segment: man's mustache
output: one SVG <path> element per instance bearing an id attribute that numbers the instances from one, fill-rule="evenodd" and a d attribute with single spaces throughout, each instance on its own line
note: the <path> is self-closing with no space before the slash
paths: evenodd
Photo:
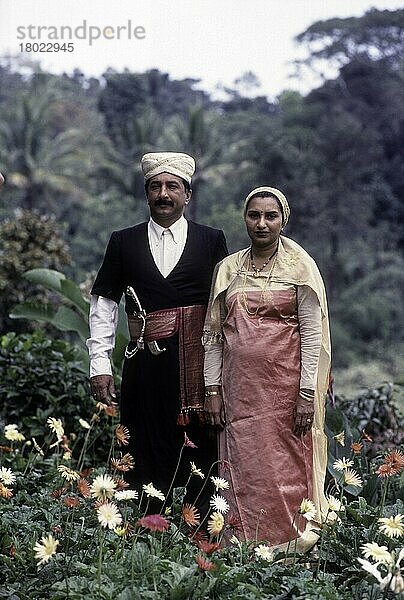
<path id="1" fill-rule="evenodd" d="M 159 199 L 155 201 L 154 205 L 157 206 L 174 206 L 174 203 L 170 200 L 163 199 Z"/>

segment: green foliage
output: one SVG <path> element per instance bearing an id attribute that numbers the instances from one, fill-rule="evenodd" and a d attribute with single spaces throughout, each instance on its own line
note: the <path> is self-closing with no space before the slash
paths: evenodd
<path id="1" fill-rule="evenodd" d="M 0 223 L 0 329 L 4 330 L 9 323 L 8 316 L 9 309 L 13 304 L 27 300 L 44 302 L 50 300 L 50 295 L 43 290 L 39 290 L 22 278 L 23 272 L 36 267 L 46 267 L 52 269 L 59 269 L 71 262 L 71 258 L 60 228 L 53 217 L 42 215 L 35 211 L 22 210 L 17 212 L 14 218 L 7 219 Z"/>
<path id="2" fill-rule="evenodd" d="M 66 341 L 49 339 L 44 332 L 37 331 L 31 334 L 20 334 L 8 333 L 0 338 L 0 370 L 2 374 L 0 385 L 1 404 L 0 415 L 3 422 L 16 422 L 31 430 L 34 436 L 44 436 L 44 424 L 49 416 L 59 415 L 65 423 L 67 431 L 75 430 L 78 417 L 91 411 L 93 405 L 89 392 L 88 380 L 80 354 Z"/>

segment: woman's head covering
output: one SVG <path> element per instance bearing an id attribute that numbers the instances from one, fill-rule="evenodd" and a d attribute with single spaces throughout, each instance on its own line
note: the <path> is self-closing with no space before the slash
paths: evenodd
<path id="1" fill-rule="evenodd" d="M 282 226 L 284 227 L 287 223 L 289 219 L 290 213 L 290 208 L 287 200 L 284 194 L 279 190 L 275 188 L 267 186 L 263 186 L 254 189 L 248 194 L 245 200 L 243 214 L 246 215 L 247 208 L 249 202 L 253 196 L 258 196 L 264 192 L 270 193 L 276 197 L 280 203 L 282 208 L 283 218 Z"/>
<path id="2" fill-rule="evenodd" d="M 157 153 L 148 153 L 143 156 L 141 160 L 141 165 L 145 182 L 155 176 L 164 172 L 170 173 L 182 178 L 190 184 L 192 176 L 195 170 L 195 160 L 190 156 L 184 153 L 164 152 L 159 152 Z"/>

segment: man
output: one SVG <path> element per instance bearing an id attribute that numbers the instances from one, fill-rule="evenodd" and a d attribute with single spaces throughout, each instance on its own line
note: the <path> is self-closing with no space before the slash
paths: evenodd
<path id="1" fill-rule="evenodd" d="M 121 422 L 129 429 L 131 437 L 129 450 L 135 457 L 135 468 L 130 478 L 136 487 L 151 482 L 166 494 L 173 477 L 184 438 L 184 429 L 180 426 L 186 424 L 189 438 L 197 444 L 198 449 L 185 449 L 182 465 L 179 470 L 176 485 L 184 484 L 190 472 L 190 459 L 199 467 L 208 469 L 215 458 L 215 439 L 209 437 L 207 428 L 199 423 L 202 419 L 204 390 L 202 377 L 203 351 L 200 339 L 214 266 L 228 254 L 223 232 L 185 220 L 184 211 L 192 196 L 191 179 L 195 169 L 194 159 L 185 153 L 146 153 L 141 161 L 150 216 L 149 222 L 114 232 L 110 239 L 103 262 L 92 289 L 90 320 L 91 336 L 87 343 L 91 358 L 90 377 L 92 393 L 98 401 L 109 402 L 116 397 L 109 359 L 113 347 L 118 305 L 123 293 L 131 336 L 131 342 L 123 368 L 121 392 Z M 142 319 L 137 316 L 141 308 L 147 313 L 146 326 L 142 329 Z M 129 285 L 134 292 L 126 293 Z"/>

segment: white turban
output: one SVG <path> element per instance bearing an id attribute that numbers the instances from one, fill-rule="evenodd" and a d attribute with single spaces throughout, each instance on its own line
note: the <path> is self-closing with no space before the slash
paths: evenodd
<path id="1" fill-rule="evenodd" d="M 244 215 L 245 217 L 248 205 L 251 198 L 256 195 L 258 196 L 262 192 L 266 192 L 270 193 L 276 197 L 280 203 L 282 208 L 283 216 L 283 221 L 282 225 L 285 226 L 289 220 L 290 212 L 290 208 L 287 200 L 283 193 L 279 190 L 275 188 L 267 186 L 264 186 L 253 189 L 248 195 L 245 200 L 244 205 Z"/>
<path id="2" fill-rule="evenodd" d="M 195 162 L 193 158 L 185 153 L 163 152 L 157 153 L 148 153 L 143 156 L 141 160 L 141 165 L 145 181 L 146 181 L 158 174 L 165 172 L 178 176 L 185 180 L 190 184 L 192 176 L 195 170 Z"/>

